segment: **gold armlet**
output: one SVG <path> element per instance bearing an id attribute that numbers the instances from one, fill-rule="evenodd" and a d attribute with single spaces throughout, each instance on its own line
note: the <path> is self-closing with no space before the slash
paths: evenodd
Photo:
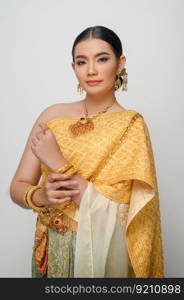
<path id="1" fill-rule="evenodd" d="M 45 208 L 45 206 L 41 207 L 40 206 L 36 206 L 32 201 L 32 196 L 34 191 L 40 188 L 42 188 L 42 185 L 38 184 L 39 185 L 32 185 L 27 188 L 25 192 L 23 197 L 24 201 L 25 204 L 27 208 L 33 209 L 34 212 L 38 212 L 38 213 L 44 210 Z"/>

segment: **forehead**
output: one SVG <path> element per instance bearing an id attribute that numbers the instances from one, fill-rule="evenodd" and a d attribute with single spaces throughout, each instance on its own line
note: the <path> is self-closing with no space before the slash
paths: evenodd
<path id="1" fill-rule="evenodd" d="M 92 55 L 98 52 L 105 52 L 113 53 L 113 52 L 110 45 L 105 41 L 100 39 L 92 38 L 93 39 L 88 39 L 80 42 L 76 45 L 75 50 L 75 56 L 80 55 L 87 55 L 92 54 Z"/>

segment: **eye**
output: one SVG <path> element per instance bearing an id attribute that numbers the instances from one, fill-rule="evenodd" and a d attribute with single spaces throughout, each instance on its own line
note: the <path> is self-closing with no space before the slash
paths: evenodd
<path id="1" fill-rule="evenodd" d="M 81 65 L 86 62 L 82 61 L 77 61 L 76 64 L 80 66 Z"/>
<path id="2" fill-rule="evenodd" d="M 85 64 L 85 61 L 78 61 L 75 63 L 79 66 Z M 99 61 L 104 62 L 108 61 L 108 58 L 104 57 L 103 57 L 99 59 Z"/>
<path id="3" fill-rule="evenodd" d="M 104 57 L 103 57 L 99 59 L 100 61 L 104 62 L 108 61 L 108 58 Z"/>

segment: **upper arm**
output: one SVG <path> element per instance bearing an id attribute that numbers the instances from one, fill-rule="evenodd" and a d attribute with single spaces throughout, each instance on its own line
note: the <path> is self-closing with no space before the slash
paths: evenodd
<path id="1" fill-rule="evenodd" d="M 20 181 L 29 183 L 33 185 L 39 184 L 38 183 L 41 176 L 41 165 L 40 161 L 33 153 L 31 149 L 31 142 L 32 138 L 35 134 L 35 132 L 39 129 L 38 125 L 41 121 L 46 123 L 55 117 L 55 113 L 57 105 L 58 104 L 55 104 L 50 106 L 43 111 L 41 113 L 38 117 L 33 126 L 29 135 L 21 158 L 14 176 L 12 180 L 12 182 L 16 181 Z"/>

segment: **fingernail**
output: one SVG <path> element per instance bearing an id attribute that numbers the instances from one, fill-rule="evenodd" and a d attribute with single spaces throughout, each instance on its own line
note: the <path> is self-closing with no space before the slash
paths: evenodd
<path id="1" fill-rule="evenodd" d="M 79 193 L 79 190 L 75 190 L 73 191 L 75 194 Z"/>

